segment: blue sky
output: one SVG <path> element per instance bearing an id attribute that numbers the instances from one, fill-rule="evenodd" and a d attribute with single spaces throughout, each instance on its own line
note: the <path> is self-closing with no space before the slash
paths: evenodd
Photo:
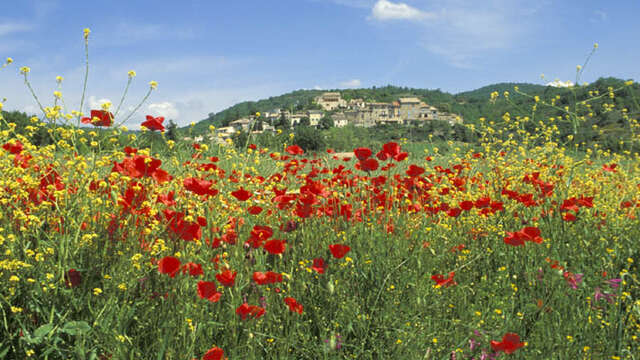
<path id="1" fill-rule="evenodd" d="M 18 72 L 21 66 L 31 67 L 30 78 L 38 95 L 48 104 L 52 103 L 56 75 L 64 76 L 62 92 L 71 107 L 78 106 L 82 87 L 83 53 L 82 28 L 90 27 L 90 70 L 87 111 L 106 98 L 117 104 L 127 80 L 128 69 L 138 72 L 124 106 L 133 107 L 146 91 L 150 80 L 158 81 L 159 87 L 132 122 L 134 127 L 146 113 L 176 119 L 181 125 L 200 120 L 237 102 L 265 98 L 298 89 L 365 87 L 391 85 L 438 89 L 455 93 L 499 82 L 529 82 L 542 84 L 555 80 L 574 80 L 576 64 L 582 64 L 596 41 L 600 46 L 583 74 L 583 81 L 593 81 L 603 76 L 640 80 L 640 48 L 637 38 L 640 33 L 640 2 L 633 0 L 601 1 L 546 0 L 532 1 L 510 0 L 342 0 L 127 1 L 22 0 L 3 7 L 0 17 L 0 58 L 12 57 L 15 62 L 0 72 L 0 98 L 6 97 L 5 109 L 35 112 L 36 108 Z"/>

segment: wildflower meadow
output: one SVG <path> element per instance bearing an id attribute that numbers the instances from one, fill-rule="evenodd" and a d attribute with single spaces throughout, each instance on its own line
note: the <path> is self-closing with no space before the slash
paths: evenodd
<path id="1" fill-rule="evenodd" d="M 56 90 L 48 106 L 29 85 L 29 68 L 19 69 L 42 112 L 22 131 L 0 116 L 0 358 L 13 359 L 511 359 L 639 359 L 640 349 L 640 243 L 640 124 L 630 108 L 623 113 L 632 140 L 625 150 L 614 153 L 595 144 L 583 146 L 559 135 L 559 127 L 569 127 L 578 135 L 583 116 L 589 116 L 588 100 L 563 108 L 537 96 L 527 116 L 488 118 L 469 128 L 482 140 L 477 144 L 449 142 L 446 155 L 435 142 L 417 148 L 402 141 L 390 141 L 378 148 L 356 147 L 348 155 L 305 151 L 292 135 L 281 148 L 255 146 L 250 136 L 240 147 L 167 140 L 164 119 L 147 115 L 141 132 L 132 132 L 121 125 L 137 113 L 139 105 L 128 115 L 118 103 L 84 113 L 84 95 L 77 110 L 66 110 L 63 92 Z M 537 108 L 555 106 L 564 114 L 552 119 L 536 118 Z M 630 81 L 620 88 L 594 96 L 611 100 L 635 84 Z M 34 145 L 36 133 L 50 138 L 49 145 Z M 159 85 L 151 80 L 142 105 Z M 127 87 L 138 79 L 132 70 L 127 76 Z M 83 35 L 88 50 L 90 30 Z"/>

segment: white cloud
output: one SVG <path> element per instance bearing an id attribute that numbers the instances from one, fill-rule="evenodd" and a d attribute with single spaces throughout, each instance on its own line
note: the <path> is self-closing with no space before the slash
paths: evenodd
<path id="1" fill-rule="evenodd" d="M 474 64 L 487 58 L 499 50 L 509 49 L 522 42 L 525 36 L 532 34 L 539 21 L 537 16 L 541 9 L 549 5 L 549 1 L 541 1 L 534 4 L 525 3 L 521 0 L 487 0 L 480 2 L 473 0 L 433 0 L 429 2 L 429 8 L 417 8 L 401 2 L 392 2 L 388 0 L 379 0 L 372 6 L 370 19 L 380 22 L 388 22 L 388 20 L 410 20 L 416 27 L 415 32 L 416 42 L 428 51 L 444 59 L 452 66 L 463 68 L 472 68 Z"/>
<path id="2" fill-rule="evenodd" d="M 378 0 L 372 8 L 372 12 L 371 14 L 372 18 L 383 21 L 388 20 L 419 20 L 436 17 L 433 13 L 426 12 L 410 6 L 405 3 L 394 3 L 387 0 Z"/>
<path id="3" fill-rule="evenodd" d="M 90 109 L 95 110 L 99 110 L 103 104 L 108 103 L 112 103 L 111 99 L 105 98 L 98 99 L 94 96 L 90 96 L 88 102 Z"/>
<path id="4" fill-rule="evenodd" d="M 196 33 L 193 28 L 186 27 L 182 27 L 178 29 L 170 29 L 163 25 L 147 23 L 121 22 L 107 31 L 99 29 L 91 36 L 94 38 L 94 46 L 102 47 L 119 46 L 129 45 L 142 42 L 176 40 L 186 40 L 196 38 Z"/>
<path id="5" fill-rule="evenodd" d="M 591 22 L 604 22 L 608 20 L 608 14 L 605 12 L 601 10 L 595 10 L 593 13 L 594 17 L 593 15 L 590 19 Z"/>
<path id="6" fill-rule="evenodd" d="M 148 109 L 151 115 L 156 116 L 162 116 L 168 119 L 177 119 L 180 114 L 179 110 L 177 109 L 175 104 L 171 102 L 166 101 L 164 102 L 156 103 L 152 103 L 148 105 Z"/>
<path id="7" fill-rule="evenodd" d="M 0 36 L 4 36 L 12 33 L 29 31 L 33 29 L 34 28 L 30 25 L 21 23 L 0 23 Z"/>
<path id="8" fill-rule="evenodd" d="M 341 86 L 339 87 L 349 88 L 353 88 L 360 87 L 361 85 L 361 80 L 357 79 L 351 79 L 353 80 L 344 81 L 339 84 Z"/>
<path id="9" fill-rule="evenodd" d="M 553 81 L 546 84 L 547 86 L 556 87 L 564 87 L 566 88 L 574 86 L 574 84 L 573 82 L 569 80 L 565 81 L 564 82 L 557 79 Z"/>

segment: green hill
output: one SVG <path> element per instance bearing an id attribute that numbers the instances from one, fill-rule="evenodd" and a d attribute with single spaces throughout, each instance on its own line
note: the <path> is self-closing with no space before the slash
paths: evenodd
<path id="1" fill-rule="evenodd" d="M 555 107 L 545 106 L 540 103 L 535 114 L 536 119 L 545 119 L 564 115 L 563 108 L 568 105 L 582 115 L 590 114 L 581 126 L 590 127 L 596 125 L 611 135 L 611 141 L 625 131 L 622 109 L 628 109 L 633 115 L 640 110 L 640 88 L 637 83 L 629 87 L 624 86 L 625 80 L 614 78 L 601 78 L 586 87 L 562 88 L 526 83 L 499 83 L 487 86 L 471 91 L 462 92 L 454 95 L 440 90 L 420 89 L 392 86 L 376 87 L 365 89 L 332 90 L 341 92 L 343 98 L 348 99 L 360 98 L 372 102 L 390 102 L 404 96 L 415 96 L 441 110 L 461 115 L 466 123 L 474 123 L 481 117 L 494 120 L 499 119 L 508 111 L 512 116 L 531 116 L 535 102 L 533 97 L 538 96 L 541 100 L 550 102 L 552 98 L 557 98 L 554 102 Z M 326 90 L 299 90 L 257 101 L 249 101 L 240 103 L 214 114 L 196 124 L 193 130 L 194 135 L 207 132 L 210 125 L 218 127 L 223 126 L 236 119 L 247 116 L 258 111 L 263 112 L 275 109 L 284 108 L 294 111 L 301 111 L 319 108 L 312 101 Z M 572 105 L 586 100 L 590 105 L 590 109 L 583 106 L 576 108 Z M 491 94 L 496 90 L 500 95 L 497 101 L 491 102 Z M 621 89 L 611 98 L 608 93 L 610 89 Z M 519 91 L 531 96 L 517 94 L 513 87 L 518 87 Z M 604 104 L 614 104 L 613 110 L 608 110 Z M 509 101 L 505 100 L 503 93 L 509 91 Z"/>

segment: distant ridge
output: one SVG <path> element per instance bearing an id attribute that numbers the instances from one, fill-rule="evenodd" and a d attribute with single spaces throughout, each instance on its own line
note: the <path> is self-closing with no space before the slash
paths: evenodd
<path id="1" fill-rule="evenodd" d="M 312 101 L 320 94 L 331 91 L 339 91 L 345 99 L 361 98 L 367 101 L 376 102 L 390 102 L 404 96 L 415 96 L 440 110 L 462 115 L 466 122 L 474 122 L 480 117 L 487 117 L 492 118 L 499 117 L 505 112 L 514 110 L 511 105 L 502 103 L 494 104 L 490 102 L 491 93 L 497 91 L 502 99 L 505 91 L 509 92 L 511 99 L 518 104 L 527 104 L 533 100 L 516 94 L 514 87 L 518 87 L 522 92 L 545 99 L 551 96 L 561 96 L 560 104 L 572 101 L 565 96 L 571 92 L 569 88 L 527 83 L 496 83 L 473 90 L 461 92 L 454 95 L 437 89 L 422 89 L 393 86 L 376 87 L 357 89 L 298 90 L 256 101 L 248 101 L 242 102 L 216 113 L 211 113 L 207 118 L 197 122 L 193 129 L 192 134 L 202 134 L 207 132 L 210 125 L 218 127 L 225 126 L 230 122 L 257 112 L 264 112 L 276 109 L 283 108 L 293 111 L 300 111 L 319 108 Z M 579 94 L 578 99 L 585 98 L 588 91 L 593 90 L 605 92 L 609 86 L 618 87 L 624 84 L 625 80 L 609 77 L 599 79 L 585 88 L 579 88 L 575 91 Z M 624 104 L 633 104 L 632 100 L 626 91 L 617 102 Z M 637 84 L 632 87 L 638 91 L 640 99 L 640 91 Z"/>

